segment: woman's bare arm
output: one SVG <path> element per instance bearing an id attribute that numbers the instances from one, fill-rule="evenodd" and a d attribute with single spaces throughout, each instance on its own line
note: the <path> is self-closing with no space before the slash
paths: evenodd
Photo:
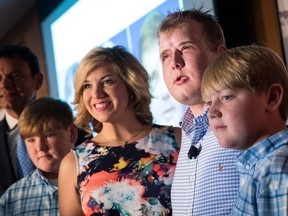
<path id="1" fill-rule="evenodd" d="M 79 216 L 84 215 L 81 207 L 80 194 L 78 193 L 77 186 L 77 171 L 75 158 L 73 152 L 69 152 L 64 158 L 61 163 L 59 172 L 58 181 L 59 199 L 60 215 L 63 216 Z"/>

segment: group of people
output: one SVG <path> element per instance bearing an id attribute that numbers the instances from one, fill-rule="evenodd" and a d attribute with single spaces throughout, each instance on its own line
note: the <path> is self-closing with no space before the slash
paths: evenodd
<path id="1" fill-rule="evenodd" d="M 109 48 L 99 47 L 92 49 L 82 60 L 78 66 L 74 79 L 75 101 L 76 117 L 66 102 L 48 97 L 36 98 L 36 92 L 41 86 L 44 77 L 36 67 L 37 73 L 32 73 L 33 65 L 20 56 L 9 57 L 0 55 L 0 101 L 5 110 L 4 119 L 0 122 L 1 134 L 0 146 L 1 186 L 0 215 L 158 215 L 288 215 L 288 132 L 286 128 L 288 105 L 288 74 L 286 66 L 277 54 L 269 48 L 253 45 L 226 49 L 224 35 L 220 26 L 212 15 L 199 9 L 193 9 L 169 13 L 158 27 L 159 54 L 165 83 L 171 95 L 180 103 L 187 107 L 180 122 L 180 127 L 160 125 L 153 121 L 150 105 L 152 96 L 149 90 L 149 76 L 146 70 L 138 60 L 121 46 L 117 46 Z M 36 168 L 21 179 L 17 171 L 19 167 L 16 142 L 17 132 L 26 143 L 26 150 Z M 76 140 L 78 131 L 85 131 L 89 137 L 78 145 Z M 18 128 L 14 133 L 13 127 Z"/>

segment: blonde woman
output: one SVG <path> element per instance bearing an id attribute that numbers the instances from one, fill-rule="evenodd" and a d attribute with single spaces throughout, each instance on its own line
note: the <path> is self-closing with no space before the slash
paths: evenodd
<path id="1" fill-rule="evenodd" d="M 90 51 L 80 63 L 76 73 L 74 82 L 75 94 L 74 104 L 76 105 L 77 112 L 75 124 L 90 133 L 94 130 L 98 135 L 79 146 L 72 152 L 67 155 L 61 164 L 59 180 L 59 202 L 61 215 L 172 215 L 170 193 L 175 167 L 179 152 L 180 134 L 180 129 L 169 126 L 162 126 L 154 124 L 150 109 L 151 95 L 149 91 L 149 81 L 147 72 L 135 57 L 128 52 L 123 47 L 118 46 L 111 48 L 96 48 Z"/>

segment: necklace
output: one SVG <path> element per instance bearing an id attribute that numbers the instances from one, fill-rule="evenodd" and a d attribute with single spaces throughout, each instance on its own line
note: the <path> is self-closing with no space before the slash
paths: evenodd
<path id="1" fill-rule="evenodd" d="M 122 147 L 129 143 L 129 141 L 131 141 L 140 134 L 143 130 L 139 130 L 139 131 L 127 140 L 109 140 L 102 135 L 101 132 L 99 134 L 102 139 L 106 142 L 112 142 L 114 141 L 122 143 L 124 144 L 121 144 Z"/>

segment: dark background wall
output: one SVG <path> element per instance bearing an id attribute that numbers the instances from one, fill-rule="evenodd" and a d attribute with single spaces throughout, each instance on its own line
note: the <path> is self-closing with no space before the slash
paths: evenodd
<path id="1" fill-rule="evenodd" d="M 46 1 L 40 0 L 36 0 L 36 6 L 38 13 L 38 18 L 41 23 L 49 14 L 50 13 L 62 2 L 64 1 L 62 0 L 50 0 Z"/>
<path id="2" fill-rule="evenodd" d="M 218 20 L 223 29 L 226 39 L 226 44 L 228 48 L 243 45 L 257 44 L 267 46 L 274 50 L 283 58 L 284 54 L 283 50 L 281 33 L 277 7 L 277 0 L 214 0 L 213 3 L 214 3 L 215 13 Z"/>
<path id="3" fill-rule="evenodd" d="M 219 22 L 223 29 L 226 39 L 226 44 L 229 48 L 238 46 L 251 44 L 257 41 L 254 24 L 254 18 L 252 9 L 253 5 L 252 0 L 214 0 L 215 12 Z"/>

